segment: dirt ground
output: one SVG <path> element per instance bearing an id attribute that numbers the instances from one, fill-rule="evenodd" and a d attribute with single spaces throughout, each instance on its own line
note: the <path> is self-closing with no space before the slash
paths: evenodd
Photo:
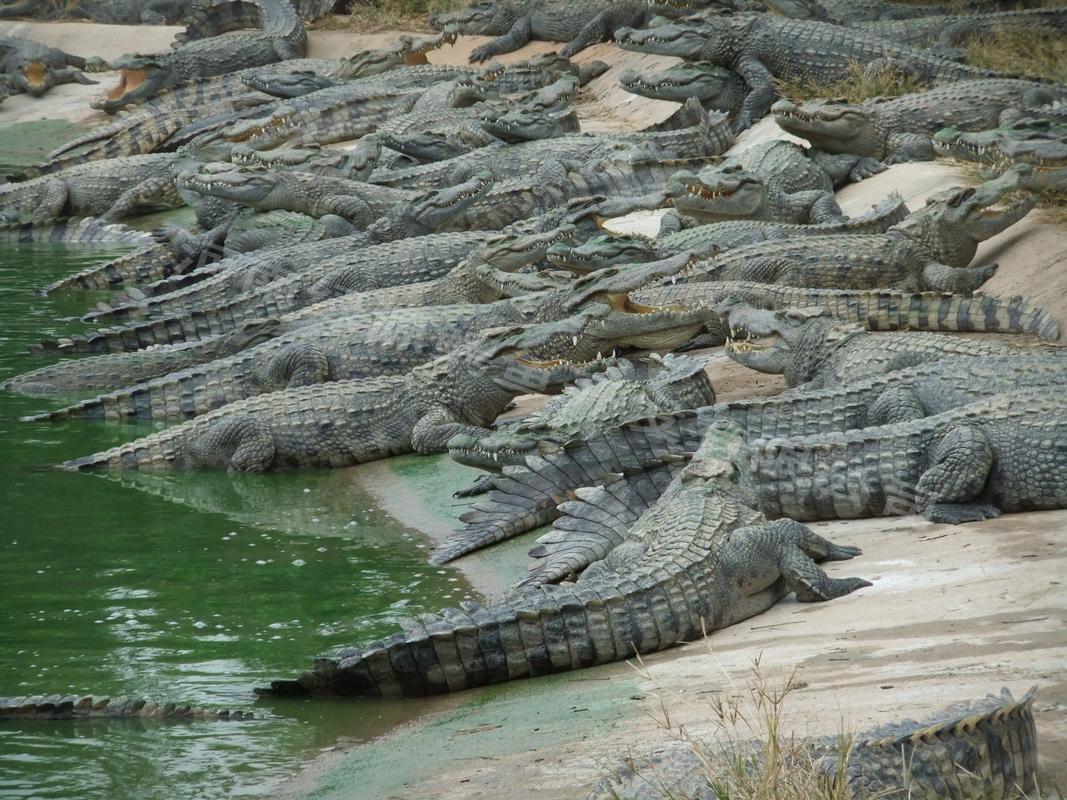
<path id="1" fill-rule="evenodd" d="M 791 677 L 798 687 L 786 705 L 786 722 L 799 735 L 860 729 L 1008 687 L 1018 695 L 1037 684 L 1036 719 L 1047 787 L 1067 787 L 1067 515 L 1067 511 L 1013 515 L 958 527 L 935 525 L 914 517 L 818 524 L 815 529 L 832 540 L 863 547 L 863 556 L 829 567 L 833 575 L 858 575 L 874 582 L 871 587 L 826 604 L 802 605 L 790 598 L 764 614 L 698 642 L 646 659 L 643 665 L 615 664 L 593 670 L 426 701 L 422 719 L 351 751 L 328 753 L 288 787 L 288 795 L 327 798 L 485 798 L 538 796 L 539 800 L 582 797 L 607 764 L 677 737 L 681 728 L 697 736 L 715 733 L 711 703 L 718 694 L 745 695 L 757 659 L 761 676 L 780 685 Z M 980 248 L 978 262 L 997 261 L 1001 269 L 983 290 L 1001 296 L 1019 294 L 1045 306 L 1067 326 L 1067 229 L 1046 223 L 1039 211 Z M 676 106 L 626 95 L 616 84 L 619 69 L 671 63 L 673 59 L 636 55 L 601 44 L 582 53 L 577 60 L 604 59 L 612 68 L 581 93 L 579 113 L 586 130 L 636 129 L 662 121 Z M 353 470 L 353 477 L 377 495 L 387 511 L 439 539 L 448 535 L 457 510 L 450 499 L 403 482 L 390 461 Z M 5 22 L 0 32 L 31 36 L 80 54 L 109 57 L 125 51 L 164 48 L 176 30 Z M 953 164 L 940 163 L 900 165 L 838 193 L 843 209 L 856 213 L 896 190 L 915 208 L 930 194 L 962 180 Z M 94 126 L 107 120 L 84 104 L 101 87 L 63 86 L 42 100 L 13 97 L 0 106 L 0 125 L 47 119 Z M 523 573 L 531 534 L 457 563 L 487 596 L 503 590 Z M 712 350 L 708 367 L 721 399 L 774 393 L 782 387 L 777 379 L 744 370 Z M 311 35 L 311 56 L 340 56 L 392 40 L 393 34 L 357 36 L 342 32 L 317 32 Z M 464 37 L 456 46 L 431 53 L 432 62 L 461 62 L 484 38 Z M 443 459 L 437 462 L 440 480 L 460 488 L 473 473 Z M 767 120 L 743 136 L 739 146 L 783 134 Z M 616 228 L 655 233 L 655 214 L 616 222 Z M 554 49 L 535 42 L 502 62 Z"/>

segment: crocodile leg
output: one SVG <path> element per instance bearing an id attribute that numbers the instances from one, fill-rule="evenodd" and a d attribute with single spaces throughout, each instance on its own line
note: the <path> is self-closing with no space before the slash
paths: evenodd
<path id="1" fill-rule="evenodd" d="M 529 16 L 524 16 L 517 20 L 507 33 L 473 50 L 469 59 L 472 63 L 483 62 L 496 55 L 514 51 L 522 47 L 532 39 L 532 22 Z"/>
<path id="2" fill-rule="evenodd" d="M 491 431 L 486 428 L 466 424 L 457 420 L 455 414 L 447 408 L 439 407 L 422 417 L 412 430 L 412 446 L 415 451 L 422 454 L 441 452 L 447 449 L 447 442 L 453 437 L 461 434 L 479 437 L 490 435 Z"/>
<path id="3" fill-rule="evenodd" d="M 949 431 L 930 452 L 931 466 L 919 479 L 916 489 L 916 505 L 921 514 L 930 521 L 954 524 L 997 517 L 1002 512 L 991 504 L 973 502 L 981 493 L 994 462 L 993 450 L 986 435 L 980 429 L 967 425 L 959 425 Z"/>
<path id="4" fill-rule="evenodd" d="M 736 66 L 737 71 L 741 76 L 749 90 L 742 104 L 742 108 L 735 122 L 735 133 L 743 130 L 766 115 L 779 96 L 776 88 L 774 75 L 763 63 L 753 56 L 744 56 Z"/>
<path id="5" fill-rule="evenodd" d="M 304 342 L 290 345 L 272 358 L 262 374 L 257 371 L 257 377 L 264 386 L 275 388 L 290 388 L 324 383 L 330 380 L 331 371 L 326 353 L 319 347 L 313 344 Z"/>
<path id="6" fill-rule="evenodd" d="M 274 461 L 275 445 L 273 434 L 267 424 L 251 416 L 241 416 L 221 420 L 198 437 L 189 447 L 193 462 L 199 466 L 226 467 L 237 472 L 259 472 L 268 469 Z"/>
<path id="7" fill-rule="evenodd" d="M 923 267 L 922 276 L 924 286 L 929 289 L 938 291 L 970 293 L 977 289 L 994 275 L 997 269 L 997 263 L 975 267 L 954 267 L 932 262 Z"/>
<path id="8" fill-rule="evenodd" d="M 153 178 L 145 181 L 129 189 L 120 196 L 111 207 L 100 217 L 106 221 L 113 222 L 146 209 L 155 209 L 168 200 L 173 200 L 167 205 L 178 206 L 183 204 L 175 189 L 171 179 Z"/>

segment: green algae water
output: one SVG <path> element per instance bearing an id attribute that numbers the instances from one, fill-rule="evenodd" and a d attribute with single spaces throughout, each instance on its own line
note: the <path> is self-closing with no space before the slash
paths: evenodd
<path id="1" fill-rule="evenodd" d="M 208 473 L 104 477 L 60 472 L 51 465 L 143 435 L 151 426 L 79 422 L 62 425 L 19 422 L 18 417 L 61 404 L 59 399 L 24 398 L 0 391 L 0 695 L 91 694 L 176 700 L 204 706 L 252 709 L 257 719 L 243 722 L 31 721 L 0 724 L 0 798 L 177 798 L 268 795 L 326 746 L 366 740 L 418 712 L 417 703 L 255 700 L 252 689 L 276 677 L 295 677 L 317 654 L 393 632 L 400 617 L 454 603 L 470 590 L 456 571 L 427 567 L 424 537 L 387 517 L 355 483 L 352 470 L 304 471 L 258 477 Z M 0 380 L 47 362 L 26 352 L 29 343 L 75 329 L 72 320 L 96 300 L 83 295 L 39 298 L 33 290 L 118 253 L 98 248 L 35 245 L 0 248 Z M 404 470 L 433 474 L 434 459 L 416 460 Z"/>

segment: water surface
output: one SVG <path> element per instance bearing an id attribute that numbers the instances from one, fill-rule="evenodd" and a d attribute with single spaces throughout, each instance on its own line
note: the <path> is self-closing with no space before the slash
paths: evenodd
<path id="1" fill-rule="evenodd" d="M 385 516 L 354 482 L 352 470 L 305 471 L 263 476 L 235 476 L 219 473 L 128 476 L 121 479 L 60 472 L 50 465 L 142 435 L 151 426 L 78 422 L 60 425 L 18 422 L 18 417 L 60 402 L 0 393 L 0 666 L 0 696 L 62 693 L 141 697 L 254 710 L 259 718 L 249 722 L 29 722 L 0 724 L 0 798 L 169 798 L 267 795 L 324 746 L 371 737 L 417 711 L 417 704 L 328 701 L 254 701 L 252 689 L 274 677 L 293 677 L 323 651 L 393 632 L 400 617 L 456 602 L 469 591 L 457 572 L 426 565 L 424 537 Z M 0 249 L 0 380 L 46 362 L 25 352 L 28 343 L 76 329 L 70 319 L 93 304 L 85 294 L 41 299 L 32 290 L 120 251 L 36 244 Z M 415 460 L 406 470 L 433 472 L 433 460 Z"/>

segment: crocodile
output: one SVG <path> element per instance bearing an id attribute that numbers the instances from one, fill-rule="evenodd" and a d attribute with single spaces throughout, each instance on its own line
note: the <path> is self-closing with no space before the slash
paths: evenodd
<path id="1" fill-rule="evenodd" d="M 626 91 L 645 97 L 667 101 L 684 102 L 689 98 L 696 98 L 705 109 L 722 111 L 734 115 L 740 112 L 746 92 L 745 84 L 737 72 L 706 62 L 683 62 L 664 69 L 658 69 L 641 72 L 630 69 L 619 72 L 619 83 Z"/>
<path id="2" fill-rule="evenodd" d="M 489 497 L 459 517 L 466 526 L 457 532 L 446 555 L 452 558 L 515 536 L 552 521 L 559 515 L 558 506 L 573 490 L 596 483 L 612 473 L 625 473 L 648 463 L 662 464 L 663 457 L 693 452 L 694 441 L 680 440 L 673 426 L 643 423 L 631 443 L 634 449 L 625 451 L 594 436 L 588 443 L 577 441 L 556 449 L 543 449 L 535 456 L 528 456 L 526 468 L 509 468 L 502 477 L 494 478 Z M 823 309 L 802 308 L 783 311 L 764 319 L 781 321 L 775 330 L 806 330 L 814 345 L 798 352 L 815 351 L 813 358 L 785 364 L 787 382 L 793 385 L 812 380 L 823 363 L 818 358 L 828 358 L 825 377 L 835 386 L 848 380 L 858 380 L 894 369 L 944 357 L 1010 355 L 1021 351 L 1002 341 L 975 341 L 926 333 L 865 334 L 857 325 L 831 322 Z M 959 298 L 951 295 L 908 295 L 858 292 L 882 298 L 878 301 L 842 302 L 839 308 L 856 322 L 887 330 L 911 327 L 936 330 L 952 315 L 951 329 L 969 329 L 972 323 L 1003 318 L 1007 329 L 1023 333 L 1014 310 L 1015 300 L 1005 303 L 986 297 Z M 1055 325 L 1044 312 L 1025 314 L 1029 324 L 1035 328 Z M 806 296 L 808 302 L 816 306 L 835 292 L 825 291 Z M 780 288 L 785 304 L 803 302 L 806 298 Z M 745 298 L 744 287 L 729 287 L 726 291 Z M 728 353 L 733 357 L 745 348 L 735 343 Z"/>
<path id="3" fill-rule="evenodd" d="M 841 432 L 918 419 L 1018 390 L 1060 392 L 1067 379 L 1067 358 L 1060 354 L 1022 352 L 1004 355 L 952 358 L 890 371 L 827 390 L 792 391 L 776 397 L 737 401 L 634 420 L 614 429 L 601 427 L 600 436 L 586 436 L 565 455 L 581 461 L 579 454 L 614 452 L 613 458 L 632 467 L 640 462 L 649 466 L 620 475 L 605 474 L 603 487 L 575 489 L 576 499 L 561 503 L 554 529 L 539 538 L 529 554 L 536 560 L 521 584 L 554 582 L 576 573 L 608 553 L 621 542 L 625 531 L 604 520 L 633 519 L 658 499 L 668 480 L 685 461 L 677 461 L 678 454 L 697 449 L 704 430 L 715 421 L 727 420 L 741 428 L 750 442 L 776 437 L 792 437 Z M 664 455 L 660 464 L 648 451 Z"/>
<path id="4" fill-rule="evenodd" d="M 738 154 L 729 155 L 721 164 L 713 164 L 696 173 L 681 171 L 672 176 L 667 188 L 678 214 L 706 223 L 735 219 L 753 219 L 797 223 L 828 223 L 843 221 L 843 216 L 833 196 L 834 185 L 846 177 L 859 180 L 884 168 L 868 159 L 856 163 L 837 164 L 795 143 L 782 140 L 772 140 L 746 149 Z"/>
<path id="5" fill-rule="evenodd" d="M 687 250 L 698 256 L 711 257 L 728 250 L 755 243 L 796 237 L 834 235 L 853 233 L 883 233 L 906 218 L 908 212 L 901 197 L 894 193 L 868 212 L 841 222 L 818 224 L 790 224 L 751 220 L 732 220 L 665 232 L 662 223 L 660 234 L 653 239 L 624 235 L 608 235 L 593 237 L 576 246 L 561 243 L 553 246 L 547 254 L 548 261 L 554 266 L 580 271 L 587 271 L 620 263 L 632 263 L 660 258 Z"/>
<path id="6" fill-rule="evenodd" d="M 935 153 L 930 137 L 942 128 L 954 127 L 962 131 L 978 131 L 994 127 L 1014 113 L 1036 110 L 1067 100 L 1067 88 L 1025 80 L 1003 79 L 979 79 L 957 82 L 894 98 L 870 100 L 856 104 L 833 101 L 813 101 L 798 105 L 788 100 L 779 100 L 771 109 L 776 123 L 788 133 L 806 139 L 817 149 L 829 153 L 842 153 L 871 158 L 889 164 L 915 160 L 933 160 Z"/>
<path id="7" fill-rule="evenodd" d="M 151 154 L 114 159 L 74 166 L 61 172 L 20 183 L 10 183 L 0 186 L 0 216 L 7 221 L 45 222 L 64 216 L 94 216 L 110 223 L 136 213 L 175 208 L 184 204 L 175 188 L 170 167 L 173 156 L 169 154 Z"/>
<path id="8" fill-rule="evenodd" d="M 767 15 L 738 14 L 670 22 L 644 30 L 625 28 L 616 32 L 616 41 L 625 49 L 706 61 L 738 71 L 749 90 L 735 122 L 736 129 L 744 129 L 765 115 L 779 95 L 775 80 L 833 82 L 856 63 L 870 71 L 887 68 L 903 71 L 926 82 L 950 82 L 969 78 L 1013 76 L 961 64 L 916 49 L 905 47 L 863 32 L 820 21 L 792 19 Z"/>
<path id="9" fill-rule="evenodd" d="M 120 223 L 111 223 L 95 217 L 85 217 L 40 224 L 30 223 L 15 225 L 0 225 L 0 244 L 24 244 L 42 242 L 87 244 L 94 243 L 147 245 L 153 240 L 150 233 L 129 228 Z"/>
<path id="10" fill-rule="evenodd" d="M 0 697 L 0 721 L 39 722 L 61 720 L 132 720 L 143 721 L 152 720 L 239 721 L 255 719 L 253 712 L 237 709 L 208 708 L 172 702 L 157 703 L 140 698 L 135 699 L 52 694 L 48 695 Z"/>
<path id="11" fill-rule="evenodd" d="M 593 361 L 612 308 L 602 305 L 560 321 L 492 330 L 477 340 L 403 375 L 296 388 L 250 398 L 216 410 L 178 426 L 90 456 L 65 462 L 60 467 L 67 470 L 123 469 L 226 468 L 240 473 L 294 467 L 342 467 L 410 452 L 439 453 L 454 434 L 483 431 L 519 394 L 545 391 L 573 380 L 580 373 L 572 361 Z"/>
<path id="12" fill-rule="evenodd" d="M 0 18 L 24 17 L 39 20 L 85 19 L 108 24 L 178 24 L 192 3 L 187 0 L 108 0 L 9 0 L 0 0 Z"/>
<path id="13" fill-rule="evenodd" d="M 933 141 L 934 148 L 938 154 L 966 160 L 976 161 L 997 171 L 1002 171 L 1018 164 L 1027 164 L 1031 169 L 1020 178 L 1020 186 L 1035 192 L 1067 192 L 1067 124 L 1051 124 L 1044 120 L 1024 118 L 1012 124 L 983 131 L 969 132 L 953 128 L 945 128 L 935 134 Z"/>
<path id="14" fill-rule="evenodd" d="M 862 22 L 909 19 L 918 17 L 943 16 L 949 13 L 953 6 L 923 3 L 893 3 L 882 0 L 765 0 L 766 6 L 771 10 L 786 17 L 798 19 L 808 19 L 828 21 L 847 24 Z"/>
<path id="15" fill-rule="evenodd" d="M 630 531 L 625 550 L 630 556 L 617 572 L 606 569 L 573 585 L 533 587 L 486 607 L 474 602 L 404 621 L 404 632 L 315 661 L 313 668 L 293 679 L 272 681 L 260 694 L 291 695 L 423 696 L 599 665 L 663 650 L 701 637 L 764 611 L 792 590 L 801 601 L 830 600 L 871 584 L 859 578 L 830 579 L 815 562 L 853 558 L 859 548 L 835 545 L 790 520 L 769 522 L 751 506 L 744 441 L 728 424 L 708 431 L 702 456 L 662 502 Z"/>
<path id="16" fill-rule="evenodd" d="M 44 340 L 32 351 L 96 353 L 141 349 L 148 346 L 194 340 L 231 330 L 245 319 L 286 313 L 308 305 L 307 285 L 322 277 L 325 273 L 349 264 L 363 271 L 363 290 L 393 284 L 425 280 L 440 276 L 468 254 L 473 247 L 494 235 L 492 231 L 465 231 L 451 234 L 444 242 L 428 237 L 413 237 L 408 245 L 400 239 L 394 245 L 403 249 L 401 255 L 379 257 L 377 248 L 352 248 L 353 239 L 342 238 L 229 261 L 232 267 L 210 279 L 220 293 L 218 301 L 207 303 L 200 288 L 189 287 L 189 291 L 197 291 L 196 310 L 138 324 Z M 575 199 L 542 215 L 520 220 L 504 230 L 509 233 L 539 233 L 573 223 L 580 231 L 599 230 L 597 221 L 603 216 L 603 197 Z M 234 291 L 261 282 L 270 282 L 232 298 Z M 157 309 L 162 298 L 148 299 L 146 311 Z M 320 265 L 321 271 L 314 267 L 324 258 L 338 258 Z M 298 274 L 276 281 L 295 270 Z M 231 273 L 242 276 L 235 282 Z M 250 275 L 242 267 L 254 270 Z"/>
<path id="17" fill-rule="evenodd" d="M 863 22 L 852 26 L 860 30 L 907 46 L 919 48 L 933 48 L 937 53 L 951 57 L 966 56 L 966 51 L 959 48 L 973 38 L 994 39 L 1005 34 L 1017 35 L 1024 34 L 1037 37 L 1062 35 L 1067 26 L 1067 9 L 1051 7 L 981 13 L 928 16 L 904 20 Z"/>
<path id="18" fill-rule="evenodd" d="M 882 234 L 807 237 L 759 243 L 731 250 L 707 261 L 705 274 L 709 280 L 742 280 L 814 287 L 877 288 L 972 292 L 996 272 L 996 264 L 967 267 L 976 254 L 979 243 L 1003 231 L 1024 217 L 1034 205 L 1034 196 L 1027 194 L 1005 203 L 1003 208 L 992 207 L 1018 188 L 1020 173 L 1016 169 L 978 187 L 946 189 L 930 197 L 926 206 Z"/>
<path id="19" fill-rule="evenodd" d="M 86 59 L 66 53 L 56 48 L 51 48 L 32 40 L 11 36 L 0 37 L 0 73 L 4 76 L 6 87 L 11 93 L 22 92 L 38 98 L 55 86 L 73 82 L 89 85 L 97 83 L 80 72 L 88 66 Z"/>
<path id="20" fill-rule="evenodd" d="M 273 170 L 292 170 L 355 181 L 365 181 L 374 169 L 381 154 L 381 140 L 365 136 L 354 148 L 343 150 L 331 150 L 312 145 L 300 148 L 283 148 L 267 151 L 259 151 L 243 145 L 236 145 L 230 152 L 231 163 L 241 166 L 260 166 Z"/>
<path id="21" fill-rule="evenodd" d="M 587 800 L 657 800 L 664 797 L 684 797 L 693 800 L 714 800 L 737 781 L 756 780 L 768 758 L 785 758 L 787 763 L 828 784 L 827 790 L 853 798 L 953 795 L 963 797 L 1002 798 L 1031 795 L 1038 787 L 1037 738 L 1033 714 L 1035 686 L 1017 701 L 1007 689 L 975 702 L 957 704 L 920 722 L 909 720 L 876 727 L 843 741 L 839 734 L 809 740 L 788 738 L 771 742 L 743 743 L 738 747 L 692 739 L 640 755 L 633 755 L 602 778 Z M 782 752 L 771 755 L 768 747 L 781 747 Z M 738 779 L 738 772 L 753 776 Z"/>
<path id="22" fill-rule="evenodd" d="M 259 11 L 261 27 L 257 30 L 234 31 L 182 44 L 169 52 L 151 55 L 125 55 L 111 62 L 111 67 L 120 71 L 119 81 L 95 107 L 112 114 L 128 105 L 144 102 L 163 90 L 185 80 L 217 75 L 303 56 L 307 49 L 307 36 L 304 27 L 290 4 L 281 0 L 242 0 L 242 4 L 253 6 Z M 229 0 L 212 0 L 213 5 L 224 3 Z"/>
<path id="23" fill-rule="evenodd" d="M 525 466 L 525 455 L 534 451 L 542 441 L 560 444 L 574 437 L 587 437 L 603 428 L 620 424 L 626 420 L 713 403 L 716 395 L 704 370 L 705 363 L 692 357 L 668 355 L 635 362 L 621 360 L 605 371 L 565 388 L 563 394 L 549 403 L 543 410 L 517 423 L 503 426 L 488 436 L 459 435 L 448 442 L 450 456 L 459 463 L 496 472 L 509 465 Z"/>
<path id="24" fill-rule="evenodd" d="M 568 58 L 596 42 L 609 41 L 614 31 L 623 26 L 640 27 L 648 23 L 655 15 L 695 12 L 708 3 L 697 0 L 627 0 L 618 3 L 602 0 L 580 5 L 558 0 L 531 2 L 527 0 L 480 0 L 471 6 L 459 10 L 430 13 L 429 22 L 436 29 L 451 29 L 463 34 L 496 36 L 493 40 L 474 49 L 469 57 L 471 62 L 487 61 L 494 56 L 514 51 L 532 40 L 566 42 L 560 54 Z"/>
<path id="25" fill-rule="evenodd" d="M 586 277 L 569 287 L 487 304 L 464 304 L 357 314 L 345 306 L 331 311 L 326 307 L 336 301 L 319 304 L 320 311 L 288 316 L 270 340 L 207 365 L 199 365 L 31 418 L 35 420 L 59 420 L 74 417 L 113 417 L 186 418 L 232 402 L 281 388 L 394 374 L 406 371 L 457 348 L 485 329 L 528 322 L 551 322 L 593 308 L 606 308 L 597 324 L 604 333 L 597 341 L 600 353 L 622 346 L 670 349 L 686 342 L 703 324 L 707 311 L 639 305 L 629 301 L 629 292 L 656 279 L 682 271 L 689 263 L 687 254 L 626 271 L 607 269 Z M 595 330 L 588 330 L 585 339 L 592 343 Z"/>

